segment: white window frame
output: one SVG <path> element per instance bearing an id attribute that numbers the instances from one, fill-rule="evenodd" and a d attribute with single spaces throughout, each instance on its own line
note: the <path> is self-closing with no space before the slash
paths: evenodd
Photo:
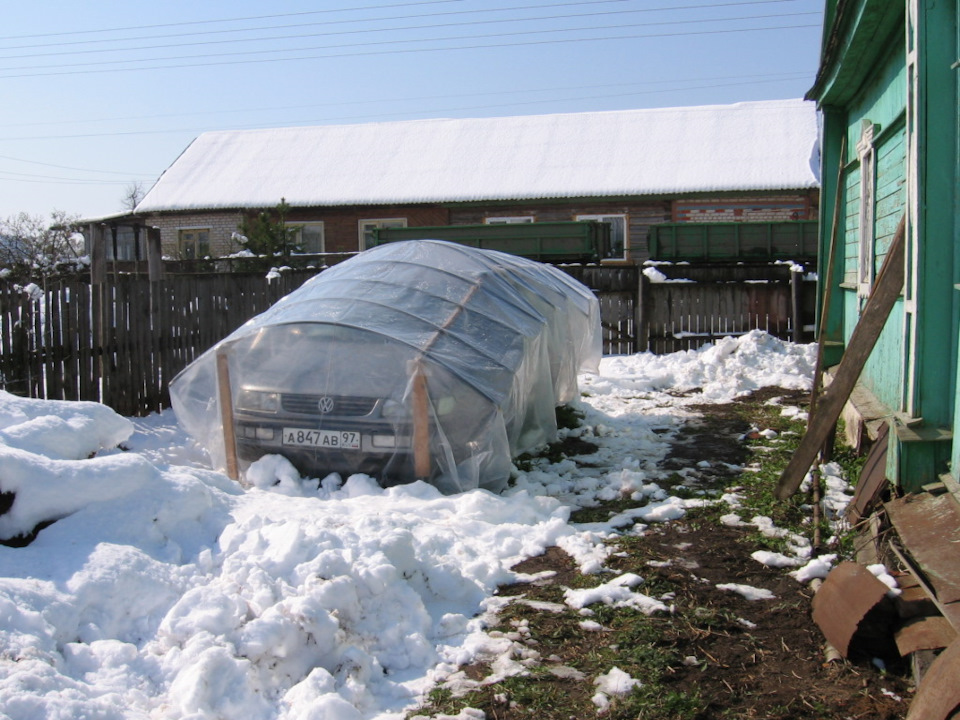
<path id="1" fill-rule="evenodd" d="M 210 226 L 187 226 L 187 227 L 177 227 L 177 250 L 179 255 L 184 259 L 190 259 L 201 260 L 207 257 L 210 257 L 212 229 Z M 207 253 L 202 255 L 197 254 L 194 258 L 186 258 L 184 253 L 183 244 L 183 232 L 200 232 L 207 231 Z"/>
<path id="2" fill-rule="evenodd" d="M 321 253 L 325 252 L 325 225 L 324 221 L 306 221 L 302 222 L 285 222 L 287 228 L 296 228 L 296 240 L 298 244 L 302 244 L 302 232 L 304 228 L 307 228 L 319 230 L 320 242 L 320 248 L 316 250 L 311 250 L 303 249 L 303 253 L 308 254 Z"/>
<path id="3" fill-rule="evenodd" d="M 500 224 L 529 224 L 534 222 L 535 218 L 532 216 L 526 215 L 528 216 L 499 216 L 487 217 L 484 222 L 491 225 Z"/>
<path id="4" fill-rule="evenodd" d="M 407 218 L 382 218 L 362 219 L 358 221 L 358 246 L 361 251 L 368 249 L 367 241 L 369 231 L 375 228 L 407 227 Z"/>
<path id="5" fill-rule="evenodd" d="M 602 260 L 625 260 L 629 241 L 628 233 L 629 231 L 629 224 L 626 214 L 582 214 L 574 216 L 576 221 L 594 221 L 607 222 L 613 225 L 613 221 L 618 221 L 622 223 L 623 235 L 623 246 L 621 255 L 612 255 L 608 257 L 602 258 Z M 613 231 L 613 226 L 610 231 Z"/>
<path id="6" fill-rule="evenodd" d="M 859 229 L 858 268 L 858 296 L 869 297 L 874 279 L 876 258 L 875 253 L 875 237 L 876 155 L 874 145 L 874 135 L 877 127 L 868 120 L 862 120 L 861 137 L 857 145 L 857 149 L 860 171 Z"/>

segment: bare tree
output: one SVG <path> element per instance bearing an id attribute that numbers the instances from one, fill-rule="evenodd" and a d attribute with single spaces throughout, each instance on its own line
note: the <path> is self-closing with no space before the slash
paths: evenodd
<path id="1" fill-rule="evenodd" d="M 134 211 L 136 207 L 143 198 L 145 194 L 145 188 L 141 181 L 133 180 L 125 188 L 122 200 L 122 209 L 130 212 Z"/>

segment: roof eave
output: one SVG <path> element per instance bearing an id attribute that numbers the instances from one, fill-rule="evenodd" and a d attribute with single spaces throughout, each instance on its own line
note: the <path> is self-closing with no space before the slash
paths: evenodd
<path id="1" fill-rule="evenodd" d="M 904 8 L 902 4 L 885 0 L 830 0 L 836 3 L 831 12 L 825 13 L 825 19 L 829 19 L 831 25 L 824 30 L 820 64 L 814 84 L 804 97 L 808 100 L 815 100 L 819 106 L 844 106 L 860 90 L 881 56 L 887 52 L 904 19 Z"/>

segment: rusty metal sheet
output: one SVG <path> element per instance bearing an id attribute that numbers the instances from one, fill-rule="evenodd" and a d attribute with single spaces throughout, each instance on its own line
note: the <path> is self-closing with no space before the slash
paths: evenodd
<path id="1" fill-rule="evenodd" d="M 921 650 L 934 650 L 944 648 L 951 644 L 957 637 L 957 633 L 944 616 L 936 615 L 927 617 L 919 617 L 911 619 L 899 630 L 895 634 L 896 643 L 901 655 L 905 656 Z"/>
<path id="2" fill-rule="evenodd" d="M 960 674 L 960 640 L 956 640 L 934 660 L 921 682 L 907 714 L 907 720 L 943 720 L 953 716 L 960 705 L 960 683 L 956 682 Z"/>
<path id="3" fill-rule="evenodd" d="M 879 429 L 877 438 L 868 454 L 860 474 L 853 499 L 848 506 L 846 514 L 852 526 L 870 514 L 886 484 L 886 467 L 889 431 L 889 424 L 884 422 Z"/>
<path id="4" fill-rule="evenodd" d="M 907 619 L 922 616 L 930 616 L 938 614 L 939 610 L 933 600 L 929 597 L 924 589 L 914 580 L 912 585 L 906 586 L 902 583 L 901 578 L 896 578 L 902 593 L 893 600 L 900 618 Z"/>
<path id="5" fill-rule="evenodd" d="M 934 496 L 928 494 L 908 495 L 885 504 L 888 516 L 899 536 L 906 552 L 915 560 L 924 577 L 940 603 L 947 604 L 960 600 L 960 504 L 948 493 Z"/>
<path id="6" fill-rule="evenodd" d="M 888 588 L 863 566 L 852 562 L 842 562 L 829 573 L 812 600 L 812 617 L 828 641 L 846 658 L 853 651 L 852 641 L 861 623 L 870 611 L 884 601 Z"/>

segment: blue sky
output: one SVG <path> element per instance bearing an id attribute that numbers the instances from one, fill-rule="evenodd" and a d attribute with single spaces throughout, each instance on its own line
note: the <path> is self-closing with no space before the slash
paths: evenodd
<path id="1" fill-rule="evenodd" d="M 32 3 L 4 3 L 0 42 L 0 220 L 22 212 L 46 217 L 55 209 L 89 218 L 120 212 L 125 191 L 136 181 L 147 189 L 197 135 L 208 130 L 370 122 L 442 117 L 480 117 L 730 103 L 739 101 L 801 97 L 812 84 L 818 59 L 824 0 L 423 0 L 414 3 L 391 0 L 234 0 L 230 2 L 38 0 Z"/>

